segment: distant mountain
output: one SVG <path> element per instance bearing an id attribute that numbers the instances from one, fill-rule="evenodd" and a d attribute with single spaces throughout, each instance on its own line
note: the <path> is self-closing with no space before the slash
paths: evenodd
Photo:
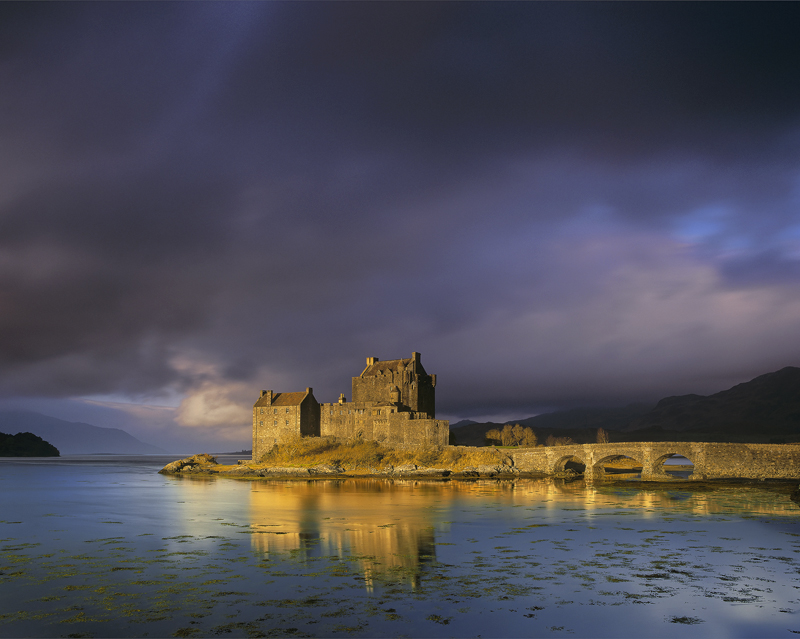
<path id="1" fill-rule="evenodd" d="M 534 428 L 559 429 L 580 429 L 584 428 L 612 430 L 624 429 L 630 425 L 632 421 L 646 414 L 653 408 L 653 404 L 631 404 L 624 407 L 598 408 L 580 408 L 543 414 L 509 423 L 518 423 L 524 426 L 530 426 Z"/>
<path id="2" fill-rule="evenodd" d="M 576 409 L 545 414 L 510 422 L 532 427 L 541 444 L 550 435 L 571 437 L 578 443 L 594 443 L 598 427 L 608 431 L 611 441 L 722 441 L 760 443 L 777 442 L 800 442 L 800 368 L 788 367 L 761 376 L 727 390 L 708 396 L 694 394 L 665 398 L 659 401 L 655 407 L 639 404 L 616 408 Z M 483 445 L 484 433 L 503 424 L 481 423 L 450 427 L 459 445 Z"/>
<path id="3" fill-rule="evenodd" d="M 0 432 L 0 457 L 44 457 L 59 456 L 58 449 L 34 434 L 27 432 L 21 432 L 14 435 L 6 434 Z"/>
<path id="4" fill-rule="evenodd" d="M 465 419 L 450 425 L 451 430 L 454 428 L 458 428 L 469 425 L 479 423 L 473 420 Z"/>
<path id="5" fill-rule="evenodd" d="M 29 411 L 0 412 L 0 432 L 11 433 L 27 432 L 35 434 L 53 445 L 63 454 L 161 454 L 169 452 L 157 447 L 140 441 L 121 429 L 101 427 L 79 422 L 70 422 Z"/>

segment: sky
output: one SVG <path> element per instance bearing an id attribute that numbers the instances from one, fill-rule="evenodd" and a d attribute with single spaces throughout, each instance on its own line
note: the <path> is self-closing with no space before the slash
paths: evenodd
<path id="1" fill-rule="evenodd" d="M 426 371 L 437 374 L 437 418 L 503 421 L 570 407 L 618 405 L 687 393 L 709 394 L 785 366 L 800 366 L 800 205 L 800 3 L 619 3 L 387 2 L 3 3 L 0 13 L 0 409 L 26 408 L 64 419 L 124 428 L 144 441 L 172 449 L 241 448 L 249 445 L 251 408 L 261 388 L 284 392 L 312 387 L 319 402 L 335 401 L 372 356 L 396 360 L 420 351 Z"/>

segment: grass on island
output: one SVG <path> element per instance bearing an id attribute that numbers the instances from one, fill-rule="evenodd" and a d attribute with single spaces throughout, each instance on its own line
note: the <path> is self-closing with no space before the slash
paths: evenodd
<path id="1" fill-rule="evenodd" d="M 252 465 L 278 467 L 304 467 L 309 468 L 322 465 L 340 466 L 347 471 L 356 471 L 373 472 L 389 466 L 400 466 L 412 464 L 422 467 L 448 469 L 455 472 L 482 465 L 501 466 L 508 455 L 493 448 L 477 448 L 470 450 L 458 447 L 447 447 L 418 450 L 402 450 L 385 447 L 374 441 L 342 442 L 333 438 L 319 437 L 297 439 L 281 444 L 277 444 L 265 455 Z"/>

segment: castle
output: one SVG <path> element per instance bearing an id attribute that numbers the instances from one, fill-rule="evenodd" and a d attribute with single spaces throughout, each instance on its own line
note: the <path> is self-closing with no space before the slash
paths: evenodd
<path id="1" fill-rule="evenodd" d="M 435 419 L 435 394 L 436 376 L 427 374 L 421 363 L 420 353 L 415 353 L 408 359 L 382 361 L 374 357 L 367 358 L 366 368 L 359 376 L 352 378 L 352 402 L 347 402 L 344 394 L 340 395 L 338 402 L 319 404 L 314 397 L 312 388 L 306 388 L 305 392 L 277 393 L 264 389 L 253 407 L 253 460 L 258 460 L 276 444 L 298 437 L 330 436 L 350 440 L 373 440 L 390 446 L 412 448 L 448 445 L 449 421 Z"/>

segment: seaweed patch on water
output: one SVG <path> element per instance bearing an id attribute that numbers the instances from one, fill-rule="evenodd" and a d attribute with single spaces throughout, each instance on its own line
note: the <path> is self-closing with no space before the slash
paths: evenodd
<path id="1" fill-rule="evenodd" d="M 674 616 L 668 619 L 669 623 L 674 623 L 688 625 L 694 625 L 698 624 L 703 623 L 702 619 L 696 617 L 684 616 Z"/>

